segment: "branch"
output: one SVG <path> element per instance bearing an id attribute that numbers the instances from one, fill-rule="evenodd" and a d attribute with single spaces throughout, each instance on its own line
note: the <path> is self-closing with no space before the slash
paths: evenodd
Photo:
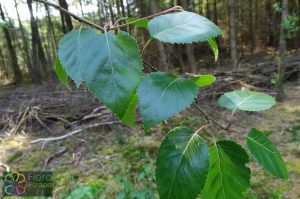
<path id="1" fill-rule="evenodd" d="M 80 21 L 79 22 L 87 24 L 94 28 L 95 28 L 103 32 L 105 32 L 104 28 L 103 28 L 100 26 L 89 21 L 74 14 L 65 9 L 60 6 L 56 4 L 51 3 L 44 0 L 34 0 L 34 1 L 46 4 L 47 5 L 51 6 L 71 16 L 76 20 Z"/>
<path id="2" fill-rule="evenodd" d="M 209 115 L 199 106 L 194 102 L 193 105 L 194 103 L 194 105 L 201 113 L 206 119 L 209 125 L 212 121 L 214 123 L 218 126 L 223 130 L 224 130 L 230 133 L 232 132 L 237 134 L 245 136 L 245 135 L 236 131 L 232 129 L 228 126 L 226 127 L 224 126 L 215 119 Z M 216 135 L 214 130 L 212 126 L 213 125 L 208 126 L 210 127 L 213 134 L 214 137 Z"/>
<path id="3" fill-rule="evenodd" d="M 175 6 L 171 8 L 161 12 L 153 14 L 149 16 L 135 20 L 136 21 L 129 22 L 121 25 L 117 25 L 121 20 L 125 20 L 127 18 L 123 18 L 125 17 L 118 19 L 120 20 L 117 20 L 113 27 L 110 28 L 110 30 L 117 29 L 130 25 L 143 20 L 147 19 L 151 19 L 157 16 L 158 16 L 178 11 L 179 12 L 184 11 L 184 9 L 180 6 Z"/>
<path id="4" fill-rule="evenodd" d="M 34 144 L 40 142 L 44 143 L 43 144 L 42 147 L 43 149 L 46 143 L 46 142 L 53 141 L 61 140 L 74 135 L 79 133 L 87 129 L 96 127 L 106 125 L 119 124 L 122 122 L 118 121 L 113 121 L 109 122 L 105 122 L 99 123 L 88 125 L 76 130 L 70 132 L 62 136 L 54 137 L 45 138 L 41 138 L 31 141 L 30 144 Z"/>
<path id="5" fill-rule="evenodd" d="M 220 128 L 227 131 L 228 129 L 221 124 L 215 119 L 210 116 L 200 107 L 195 103 L 194 102 L 194 106 L 203 114 L 207 121 L 211 121 L 218 125 Z"/>

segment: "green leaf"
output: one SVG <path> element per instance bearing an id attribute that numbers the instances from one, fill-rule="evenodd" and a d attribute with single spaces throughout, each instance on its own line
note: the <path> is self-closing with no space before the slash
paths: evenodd
<path id="1" fill-rule="evenodd" d="M 61 64 L 59 58 L 57 57 L 56 59 L 55 70 L 58 77 L 58 78 L 65 87 L 69 90 L 71 90 L 71 88 L 68 82 L 68 76 Z"/>
<path id="2" fill-rule="evenodd" d="M 78 30 L 74 30 L 64 35 L 60 41 L 60 45 L 58 51 L 58 55 L 61 63 L 63 67 L 66 71 L 69 76 L 73 79 L 77 86 L 78 87 L 79 87 L 82 81 L 81 75 L 80 72 L 80 62 L 79 57 L 80 59 L 79 51 L 83 43 L 89 38 L 95 35 L 96 33 L 93 29 L 89 28 L 83 28 Z"/>
<path id="3" fill-rule="evenodd" d="M 148 26 L 149 20 L 147 19 L 139 20 L 141 19 L 137 18 L 126 18 L 126 20 L 125 18 L 126 22 L 132 22 L 138 20 L 140 21 L 135 22 L 134 24 L 140 27 L 147 28 L 148 28 Z"/>
<path id="4" fill-rule="evenodd" d="M 289 176 L 287 168 L 281 155 L 279 152 L 269 139 L 261 132 L 253 128 L 252 128 L 248 134 L 246 138 L 247 142 L 247 146 L 254 158 L 262 167 L 271 173 L 278 178 L 287 179 L 289 178 Z"/>
<path id="5" fill-rule="evenodd" d="M 249 168 L 244 165 L 249 162 L 249 158 L 245 150 L 241 146 L 236 143 L 232 141 L 225 140 L 217 142 L 215 146 L 214 146 L 209 149 L 210 161 L 210 166 L 206 183 L 202 193 L 203 198 L 208 199 L 235 199 L 244 198 L 243 196 L 247 191 L 250 185 L 250 175 L 251 173 Z"/>
<path id="6" fill-rule="evenodd" d="M 194 130 L 183 127 L 179 127 L 172 130 L 167 134 L 160 147 L 158 154 L 156 166 L 156 175 L 157 185 L 160 197 L 164 199 L 195 199 L 199 194 L 203 188 L 207 177 L 209 166 L 209 158 L 208 149 L 204 141 Z"/>
<path id="7" fill-rule="evenodd" d="M 269 109 L 276 103 L 274 98 L 266 94 L 261 93 L 252 91 L 232 91 L 234 92 L 229 92 L 224 94 L 224 95 L 219 98 L 218 102 L 220 106 L 227 108 L 234 111 L 238 110 L 249 111 L 260 111 L 264 110 Z"/>
<path id="8" fill-rule="evenodd" d="M 194 82 L 200 87 L 202 87 L 210 85 L 216 80 L 216 77 L 212 75 L 202 75 L 195 77 L 191 79 Z"/>
<path id="9" fill-rule="evenodd" d="M 178 78 L 174 75 L 169 73 L 161 72 L 155 72 L 147 75 L 143 78 L 137 91 L 139 99 L 139 102 L 144 124 L 144 128 L 146 132 L 155 125 L 181 111 L 187 107 L 192 103 L 198 92 L 198 88 L 196 84 L 192 81 L 184 78 Z"/>
<path id="10" fill-rule="evenodd" d="M 209 37 L 208 42 L 214 54 L 215 58 L 215 63 L 217 61 L 219 54 L 218 45 L 215 39 L 214 38 L 210 38 Z"/>
<path id="11" fill-rule="evenodd" d="M 83 79 L 86 83 L 90 91 L 118 116 L 122 120 L 126 122 L 132 123 L 129 118 L 134 118 L 134 103 L 131 104 L 136 94 L 136 90 L 142 76 L 142 59 L 141 59 L 138 46 L 134 38 L 125 32 L 120 31 L 118 35 L 114 35 L 112 31 L 102 34 L 95 34 L 87 39 L 80 50 L 80 64 L 81 62 L 80 72 Z"/>
<path id="12" fill-rule="evenodd" d="M 88 186 L 82 186 L 84 187 L 80 187 L 71 192 L 71 194 L 66 198 L 69 199 L 80 199 L 93 198 L 97 198 L 99 193 L 96 187 Z"/>
<path id="13" fill-rule="evenodd" d="M 130 103 L 128 108 L 125 113 L 125 114 L 122 119 L 122 123 L 128 125 L 132 126 L 133 128 L 135 125 L 135 114 L 136 106 L 138 98 L 137 95 L 134 95 L 134 97 L 132 99 L 131 103 Z"/>
<path id="14" fill-rule="evenodd" d="M 163 42 L 174 43 L 189 43 L 203 41 L 222 35 L 222 31 L 212 22 L 206 18 L 200 15 L 190 12 L 177 12 L 173 13 L 164 15 L 156 17 L 148 23 L 148 27 L 151 35 L 155 38 Z"/>

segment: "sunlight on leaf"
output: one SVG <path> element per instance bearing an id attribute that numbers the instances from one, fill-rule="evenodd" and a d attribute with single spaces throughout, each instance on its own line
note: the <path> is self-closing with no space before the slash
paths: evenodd
<path id="1" fill-rule="evenodd" d="M 157 185 L 160 197 L 160 198 L 171 199 L 195 199 L 200 193 L 204 186 L 207 177 L 209 166 L 209 158 L 208 149 L 204 141 L 194 130 L 183 127 L 177 127 L 169 132 L 166 136 L 161 145 L 158 154 L 156 166 L 156 175 Z"/>

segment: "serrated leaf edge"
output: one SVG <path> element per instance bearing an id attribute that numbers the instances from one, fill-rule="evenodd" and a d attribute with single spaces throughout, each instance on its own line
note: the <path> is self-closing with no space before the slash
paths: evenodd
<path id="1" fill-rule="evenodd" d="M 208 148 L 206 144 L 206 142 L 195 130 L 185 127 L 181 126 L 173 128 L 171 131 L 167 132 L 169 133 L 165 136 L 164 140 L 169 136 L 167 135 L 173 132 L 174 131 L 182 129 L 188 129 L 194 131 L 194 133 L 189 140 L 189 141 L 182 154 L 184 154 L 188 147 L 188 146 L 190 143 L 193 137 L 196 135 L 202 140 L 205 145 L 208 151 Z M 182 155 L 178 164 L 176 168 L 176 171 L 172 179 L 172 183 L 171 183 L 172 185 L 169 191 L 168 198 L 169 199 L 170 199 L 171 190 L 172 190 L 174 182 L 174 180 L 177 174 L 178 168 L 181 163 L 182 159 L 184 155 Z M 208 171 L 205 177 L 206 178 L 205 181 L 206 181 L 208 175 L 209 169 L 208 167 Z M 170 139 L 169 139 L 172 143 L 175 146 L 174 142 Z M 208 155 L 208 161 L 210 160 L 209 153 Z M 201 193 L 201 189 L 200 191 L 199 195 Z M 204 185 L 205 187 L 205 184 Z"/>
<path id="2" fill-rule="evenodd" d="M 256 141 L 247 135 L 245 135 L 246 137 L 247 138 L 252 141 L 256 144 L 260 146 L 270 152 L 281 164 L 284 168 L 288 171 L 285 163 L 283 159 L 284 158 L 280 159 L 276 154 L 277 153 L 272 152 L 272 151 L 265 147 L 261 144 Z M 262 167 L 273 175 L 277 177 L 280 177 L 277 175 L 275 175 L 272 173 L 261 164 L 254 155 L 252 155 L 256 162 L 258 162 Z M 267 137 L 265 138 L 270 142 L 271 142 L 272 145 L 274 145 Z M 252 128 L 262 134 L 264 136 L 261 132 L 254 128 Z M 282 155 L 278 152 L 280 156 Z M 275 146 L 274 146 L 276 150 L 277 150 Z M 249 150 L 251 153 L 251 154 L 253 153 Z M 249 134 L 251 131 L 248 133 Z M 248 148 L 248 143 L 247 146 Z"/>

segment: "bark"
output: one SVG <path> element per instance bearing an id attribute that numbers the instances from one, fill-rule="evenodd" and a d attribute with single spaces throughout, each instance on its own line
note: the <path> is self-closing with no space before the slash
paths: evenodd
<path id="1" fill-rule="evenodd" d="M 104 26 L 105 22 L 105 18 L 104 15 L 105 17 L 104 8 L 104 2 L 100 0 L 98 0 L 97 3 L 98 9 L 98 13 L 100 21 L 100 25 L 103 26 Z"/>
<path id="2" fill-rule="evenodd" d="M 83 7 L 82 2 L 82 0 L 79 0 L 80 9 L 82 17 L 84 17 Z"/>
<path id="3" fill-rule="evenodd" d="M 30 12 L 31 19 L 30 21 L 31 25 L 31 29 L 32 43 L 31 42 L 32 48 L 32 63 L 34 78 L 35 84 L 41 84 L 40 73 L 39 75 L 38 65 L 37 48 L 37 39 L 38 35 L 36 35 L 37 24 L 35 19 L 33 15 L 32 4 L 32 0 L 27 0 L 28 7 Z"/>
<path id="4" fill-rule="evenodd" d="M 286 43 L 285 32 L 283 24 L 286 19 L 287 19 L 288 15 L 288 0 L 282 0 L 282 8 L 281 25 L 280 32 L 279 51 L 279 58 L 278 77 L 276 87 L 277 94 L 276 98 L 279 102 L 283 101 L 285 96 L 283 86 L 283 81 L 284 73 L 286 65 Z"/>
<path id="5" fill-rule="evenodd" d="M 4 32 L 5 37 L 7 44 L 8 49 L 11 61 L 13 71 L 14 75 L 14 80 L 16 84 L 21 83 L 22 79 L 22 74 L 19 66 L 17 57 L 15 49 L 12 44 L 12 42 L 10 34 L 8 29 L 6 28 L 2 28 Z M 0 5 L 0 14 L 3 21 L 5 21 L 5 18 L 4 13 L 2 9 L 1 4 Z"/>
<path id="6" fill-rule="evenodd" d="M 202 5 L 203 7 L 202 3 L 203 5 L 202 0 L 199 0 L 198 6 L 199 10 L 199 12 L 202 16 L 203 14 L 203 12 Z"/>
<path id="7" fill-rule="evenodd" d="M 206 0 L 206 16 L 209 20 L 210 18 L 210 11 L 209 0 Z"/>
<path id="8" fill-rule="evenodd" d="M 230 34 L 229 32 L 230 38 L 230 46 L 231 58 L 233 69 L 233 70 L 237 70 L 238 69 L 238 65 L 237 48 L 236 36 L 235 19 L 235 14 L 236 4 L 236 0 L 229 0 L 229 28 Z"/>
<path id="9" fill-rule="evenodd" d="M 9 74 L 6 64 L 5 59 L 2 52 L 2 48 L 0 48 L 0 64 L 2 68 L 2 72 L 7 80 L 8 78 L 9 80 Z"/>
<path id="10" fill-rule="evenodd" d="M 67 32 L 65 23 L 64 14 L 61 10 L 60 12 L 61 22 L 62 27 L 62 31 L 65 35 Z"/>
<path id="11" fill-rule="evenodd" d="M 253 0 L 249 0 L 249 26 L 248 31 L 249 29 L 248 33 L 249 32 L 248 38 L 250 39 L 250 49 L 251 63 L 252 61 L 252 57 L 254 52 L 255 46 L 255 35 L 253 29 Z"/>
<path id="12" fill-rule="evenodd" d="M 194 48 L 193 44 L 187 44 L 186 47 L 186 51 L 188 62 L 190 68 L 190 72 L 193 73 L 197 73 L 197 68 L 194 52 Z M 188 4 L 187 0 L 181 0 L 181 4 L 183 8 L 183 9 L 188 10 Z"/>
<path id="13" fill-rule="evenodd" d="M 128 0 L 126 0 L 127 8 L 127 17 L 131 17 L 131 10 L 130 5 Z M 132 30 L 131 26 L 128 26 L 128 30 L 129 34 L 132 34 Z"/>
<path id="14" fill-rule="evenodd" d="M 157 45 L 160 57 L 159 62 L 160 60 L 160 67 L 162 71 L 167 71 L 168 69 L 167 57 L 165 48 L 163 43 L 159 42 L 157 42 Z M 157 7 L 156 0 L 151 0 L 151 12 L 153 13 L 157 13 Z"/>
<path id="15" fill-rule="evenodd" d="M 115 0 L 116 2 L 117 15 L 119 16 L 117 16 L 118 18 L 122 15 L 121 11 L 120 4 L 119 0 Z"/>
<path id="16" fill-rule="evenodd" d="M 124 0 L 120 0 L 120 4 L 122 13 L 122 17 L 125 17 L 126 16 L 125 12 L 127 11 L 125 11 Z"/>
<path id="17" fill-rule="evenodd" d="M 216 25 L 218 26 L 218 15 L 217 4 L 217 0 L 214 0 L 213 2 L 214 16 L 213 20 Z M 220 50 L 220 46 L 219 37 L 217 37 L 216 39 L 215 37 L 218 47 L 219 51 Z M 220 68 L 220 58 L 218 58 L 217 63 L 217 67 L 219 71 Z"/>
<path id="18" fill-rule="evenodd" d="M 66 23 L 66 32 L 69 32 L 73 30 L 72 20 L 70 16 L 71 15 L 68 15 L 64 13 L 62 15 L 64 19 L 64 20 Z M 65 9 L 68 10 L 68 5 L 66 1 L 67 0 L 59 0 L 59 5 Z"/>
<path id="19" fill-rule="evenodd" d="M 266 37 L 267 35 L 266 42 L 267 46 L 273 46 L 274 40 L 274 36 L 273 31 L 274 33 L 273 26 L 274 28 L 273 19 L 273 14 L 272 5 L 272 1 L 268 0 L 267 2 L 266 0 L 265 8 L 265 12 L 266 16 L 265 17 L 267 25 L 267 32 Z"/>
<path id="20" fill-rule="evenodd" d="M 112 0 L 108 0 L 108 6 L 110 14 L 111 24 L 114 24 L 115 19 L 115 15 L 113 9 L 113 1 Z"/>
<path id="21" fill-rule="evenodd" d="M 26 65 L 29 73 L 32 79 L 33 82 L 34 80 L 33 73 L 33 69 L 32 67 L 30 55 L 28 43 L 26 38 L 25 33 L 23 26 L 23 25 L 20 18 L 16 0 L 14 0 L 15 4 L 16 11 L 18 19 L 19 27 L 21 32 L 23 47 L 23 51 L 25 55 L 24 57 L 26 61 Z"/>
<path id="22" fill-rule="evenodd" d="M 53 43 L 56 50 L 58 48 L 56 35 L 54 29 L 53 24 L 51 18 L 50 9 L 49 11 L 49 6 L 45 4 L 45 11 L 46 9 L 48 23 L 49 29 L 53 38 Z"/>
<path id="23" fill-rule="evenodd" d="M 47 71 L 47 67 L 48 65 L 45 53 L 42 45 L 42 41 L 43 41 L 40 36 L 39 28 L 38 23 L 39 25 L 38 20 L 38 18 L 33 18 L 36 24 L 37 25 L 33 27 L 35 28 L 34 31 L 34 36 L 36 37 L 38 53 L 38 60 L 40 63 L 41 69 L 43 70 L 42 73 L 44 76 Z"/>

